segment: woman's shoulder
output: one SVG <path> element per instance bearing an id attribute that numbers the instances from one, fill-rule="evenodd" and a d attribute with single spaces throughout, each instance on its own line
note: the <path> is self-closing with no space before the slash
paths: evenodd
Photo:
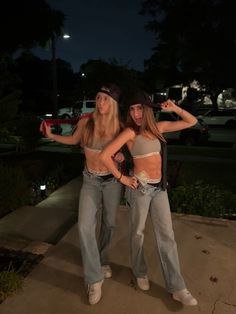
<path id="1" fill-rule="evenodd" d="M 126 127 L 120 134 L 119 136 L 123 138 L 125 141 L 125 142 L 134 140 L 135 136 L 136 138 L 136 134 L 135 132 L 132 128 L 128 127 Z"/>
<path id="2" fill-rule="evenodd" d="M 85 116 L 84 116 L 79 119 L 78 124 L 79 125 L 84 126 L 89 122 L 87 121 L 93 120 L 93 116 L 92 115 L 88 116 L 89 115 Z"/>
<path id="3" fill-rule="evenodd" d="M 137 135 L 134 129 L 130 127 L 126 127 L 123 132 L 125 132 L 125 133 L 130 135 L 134 137 Z"/>

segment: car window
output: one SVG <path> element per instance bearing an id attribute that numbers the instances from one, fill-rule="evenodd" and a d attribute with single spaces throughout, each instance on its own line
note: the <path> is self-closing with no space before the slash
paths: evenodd
<path id="1" fill-rule="evenodd" d="M 220 116 L 233 116 L 233 113 L 229 111 L 220 112 L 222 111 L 218 112 L 220 113 Z"/>
<path id="2" fill-rule="evenodd" d="M 218 111 L 210 111 L 205 115 L 209 117 L 215 116 L 218 116 Z"/>
<path id="3" fill-rule="evenodd" d="M 86 107 L 89 108 L 95 108 L 95 102 L 93 101 L 90 102 L 89 100 L 87 103 L 86 101 Z"/>
<path id="4" fill-rule="evenodd" d="M 215 116 L 216 117 L 233 116 L 235 114 L 231 111 L 224 111 L 218 110 L 220 111 L 210 111 L 205 114 L 205 116 L 211 117 Z"/>
<path id="5" fill-rule="evenodd" d="M 217 117 L 222 116 L 222 112 L 216 111 L 212 113 L 212 116 L 216 116 Z"/>

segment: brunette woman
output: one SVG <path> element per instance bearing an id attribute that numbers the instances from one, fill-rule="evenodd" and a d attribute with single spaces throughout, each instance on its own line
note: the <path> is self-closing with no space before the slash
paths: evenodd
<path id="1" fill-rule="evenodd" d="M 128 187 L 126 195 L 129 206 L 131 255 L 132 269 L 137 281 L 139 288 L 143 290 L 149 290 L 149 284 L 143 246 L 145 225 L 148 213 L 150 213 L 154 229 L 158 253 L 160 257 L 161 265 L 167 289 L 172 295 L 174 299 L 186 305 L 196 305 L 197 301 L 186 288 L 185 283 L 180 271 L 179 260 L 172 225 L 171 215 L 167 192 L 166 167 L 166 142 L 162 133 L 176 131 L 191 127 L 198 121 L 193 115 L 178 106 L 169 100 L 161 104 L 162 110 L 172 111 L 181 118 L 177 121 L 164 121 L 156 122 L 154 118 L 152 101 L 148 94 L 142 91 L 137 91 L 130 96 L 128 103 L 127 128 L 111 143 L 101 153 L 100 158 L 104 165 L 120 182 Z M 126 143 L 132 156 L 134 168 L 132 176 L 125 176 L 113 165 L 112 156 Z"/>

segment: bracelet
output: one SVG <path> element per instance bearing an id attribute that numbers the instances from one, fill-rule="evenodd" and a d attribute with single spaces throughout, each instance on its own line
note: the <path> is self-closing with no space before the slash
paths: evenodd
<path id="1" fill-rule="evenodd" d="M 118 181 L 120 181 L 123 175 L 121 172 L 119 179 L 118 177 L 117 180 Z"/>

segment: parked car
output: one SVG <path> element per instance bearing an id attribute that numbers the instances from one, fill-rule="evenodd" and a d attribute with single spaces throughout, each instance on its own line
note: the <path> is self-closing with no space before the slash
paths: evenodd
<path id="1" fill-rule="evenodd" d="M 60 108 L 58 111 L 58 117 L 62 119 L 69 119 L 74 117 L 75 115 L 75 111 L 73 107 L 62 107 L 64 108 Z"/>
<path id="2" fill-rule="evenodd" d="M 95 110 L 96 102 L 95 100 L 83 100 L 85 101 L 80 101 L 76 102 L 76 109 L 79 115 L 81 115 L 93 112 Z"/>
<path id="3" fill-rule="evenodd" d="M 178 131 L 166 133 L 164 133 L 164 136 L 168 143 L 175 141 L 187 145 L 192 145 L 205 144 L 207 143 L 210 136 L 209 131 L 208 125 L 204 122 L 199 120 L 198 121 L 193 127 Z M 176 114 L 174 112 L 168 111 L 158 111 L 156 114 L 156 119 L 159 121 L 176 121 L 181 118 Z"/>
<path id="4" fill-rule="evenodd" d="M 205 113 L 206 114 L 200 115 L 199 114 L 198 118 L 206 123 L 210 126 L 223 126 L 229 128 L 236 128 L 236 110 L 210 110 Z"/>
<path id="5" fill-rule="evenodd" d="M 52 113 L 48 113 L 41 115 L 37 117 L 41 123 L 41 121 L 47 121 L 47 124 L 50 126 L 52 133 L 61 135 L 63 130 L 60 124 L 55 122 L 57 119 L 55 117 L 54 118 Z"/>
<path id="6" fill-rule="evenodd" d="M 60 108 L 58 111 L 58 117 L 62 119 L 69 119 L 78 117 L 81 115 L 93 112 L 95 110 L 95 106 L 96 104 L 95 100 L 82 100 L 84 101 L 80 101 L 76 102 L 75 106 L 67 107 Z"/>

